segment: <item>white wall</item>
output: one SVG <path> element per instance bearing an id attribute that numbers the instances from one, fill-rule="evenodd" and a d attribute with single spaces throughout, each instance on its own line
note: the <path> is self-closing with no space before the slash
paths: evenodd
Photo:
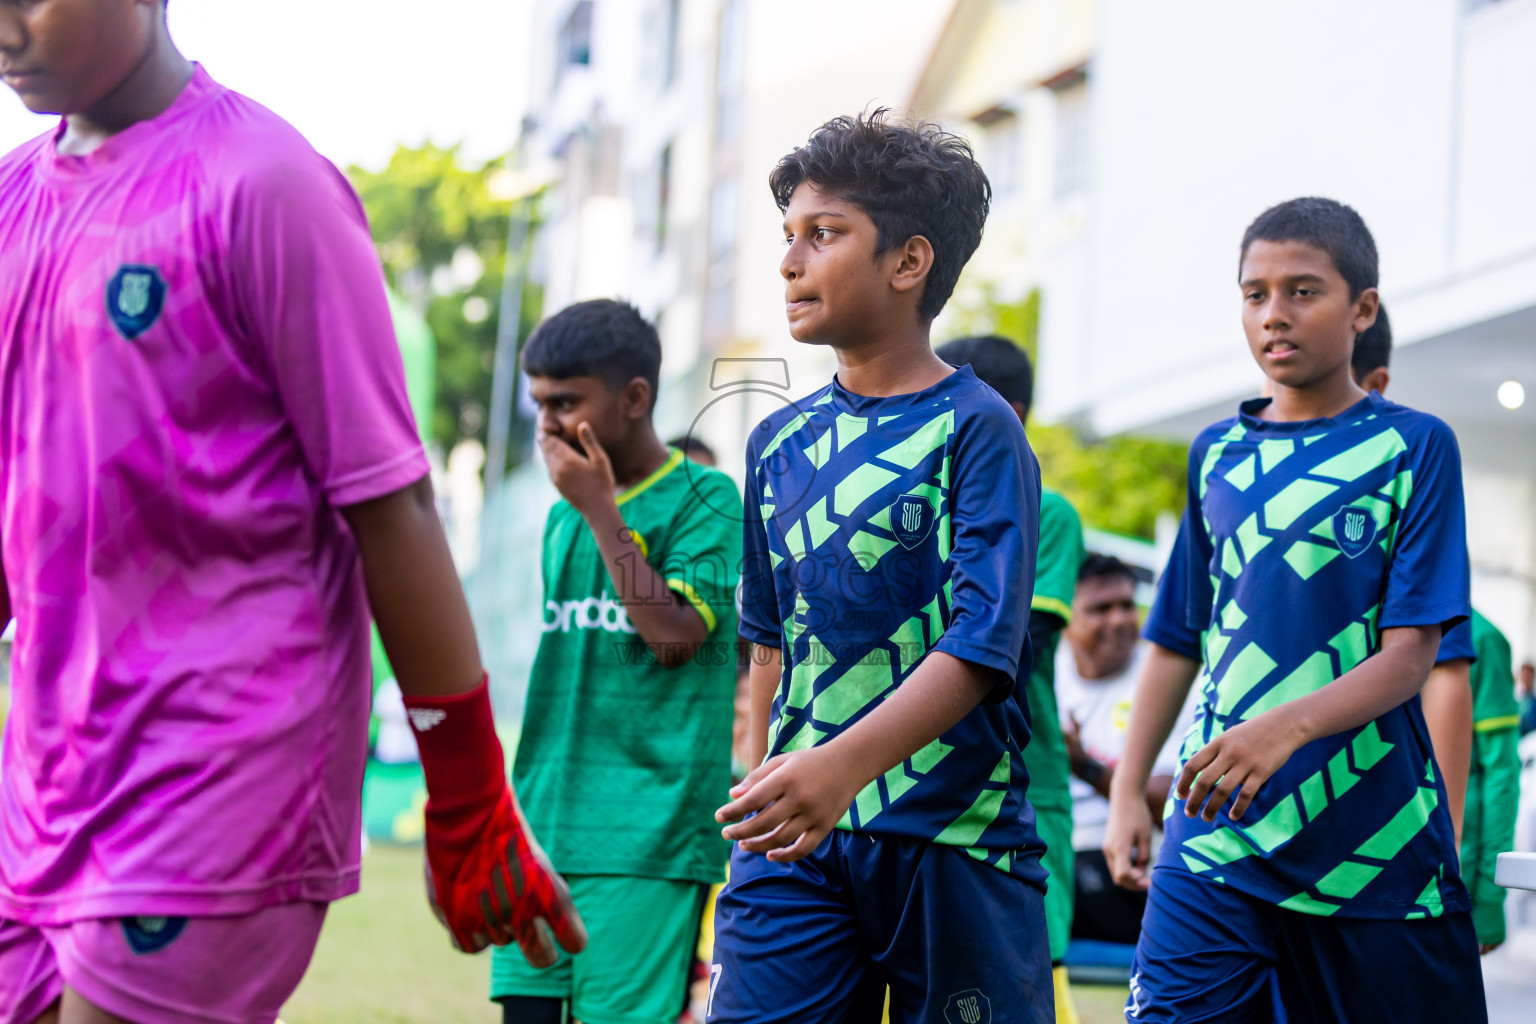
<path id="1" fill-rule="evenodd" d="M 1130 427 L 1191 402 L 1186 378 L 1198 379 L 1197 393 L 1240 391 L 1256 378 L 1239 333 L 1235 262 L 1243 228 L 1266 206 L 1297 195 L 1320 194 L 1354 204 L 1374 230 L 1383 254 L 1384 288 L 1409 289 L 1445 275 L 1453 55 L 1457 0 L 1300 0 L 1282 5 L 1189 0 L 1174 5 L 1105 0 L 1095 70 L 1095 172 L 1089 321 L 1082 339 L 1051 337 L 1049 344 L 1087 346 L 1079 404 L 1095 404 L 1093 423 L 1106 432 Z"/>
<path id="2" fill-rule="evenodd" d="M 1505 0 L 1470 12 L 1464 0 L 1296 0 L 1287 3 L 1103 0 L 1094 66 L 1094 168 L 1082 285 L 1045 296 L 1041 362 L 1050 374 L 1052 409 L 1105 434 L 1134 430 L 1186 435 L 1258 389 L 1261 379 L 1243 344 L 1235 270 L 1245 225 L 1269 205 L 1299 195 L 1327 195 L 1355 206 L 1371 228 L 1381 251 L 1382 293 L 1393 314 L 1398 353 L 1392 397 L 1442 415 L 1458 430 L 1465 457 L 1475 601 L 1526 655 L 1536 633 L 1536 409 L 1505 412 L 1492 399 L 1499 379 L 1521 379 L 1536 397 L 1536 0 Z"/>

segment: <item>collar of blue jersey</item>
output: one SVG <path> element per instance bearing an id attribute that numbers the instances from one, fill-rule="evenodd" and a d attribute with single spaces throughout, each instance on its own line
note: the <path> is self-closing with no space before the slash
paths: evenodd
<path id="1" fill-rule="evenodd" d="M 856 415 L 885 414 L 924 407 L 978 381 L 970 366 L 956 367 L 956 371 L 923 391 L 891 396 L 867 396 L 854 393 L 844 388 L 835 375 L 831 385 L 833 401 L 840 410 Z"/>
<path id="2" fill-rule="evenodd" d="M 1388 403 L 1377 391 L 1372 391 L 1364 398 L 1335 416 L 1298 421 L 1271 421 L 1260 418 L 1259 413 L 1272 403 L 1272 398 L 1266 397 L 1247 400 L 1240 404 L 1240 418 L 1244 426 L 1251 430 L 1278 433 L 1293 433 L 1341 425 L 1381 411 Z"/>

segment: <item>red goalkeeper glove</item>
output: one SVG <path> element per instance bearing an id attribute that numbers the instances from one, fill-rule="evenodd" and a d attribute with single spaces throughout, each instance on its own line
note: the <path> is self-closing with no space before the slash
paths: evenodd
<path id="1" fill-rule="evenodd" d="M 404 700 L 417 742 L 428 791 L 425 835 L 428 896 L 436 915 L 449 931 L 457 948 L 470 953 L 515 941 L 532 966 L 551 966 L 559 956 L 556 944 L 574 954 L 586 945 L 586 930 L 573 905 L 567 884 L 557 875 L 527 827 L 507 779 L 501 745 L 495 732 L 486 678 L 475 689 L 457 696 L 429 698 L 405 696 Z"/>

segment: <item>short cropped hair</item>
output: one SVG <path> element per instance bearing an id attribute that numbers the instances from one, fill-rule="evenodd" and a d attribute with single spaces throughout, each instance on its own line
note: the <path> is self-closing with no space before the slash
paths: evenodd
<path id="1" fill-rule="evenodd" d="M 633 305 L 613 300 L 603 299 L 574 303 L 543 322 L 527 340 L 521 359 L 523 369 L 528 375 L 559 379 L 583 376 L 600 377 L 612 392 L 620 391 L 635 377 L 643 378 L 651 386 L 653 410 L 658 390 L 662 351 L 658 333 Z"/>
<path id="2" fill-rule="evenodd" d="M 871 113 L 832 119 L 817 129 L 806 143 L 781 159 L 768 180 L 779 210 L 786 211 L 796 188 L 805 182 L 860 208 L 873 220 L 878 231 L 877 256 L 920 235 L 930 242 L 934 255 L 918 311 L 928 321 L 937 316 L 952 294 L 962 269 L 980 243 L 993 192 L 967 141 L 932 122 L 894 118 L 886 107 Z"/>
<path id="3" fill-rule="evenodd" d="M 1379 305 L 1375 322 L 1371 327 L 1357 336 L 1352 355 L 1352 371 L 1357 380 L 1376 369 L 1389 367 L 1393 344 L 1390 322 L 1385 305 Z"/>
<path id="4" fill-rule="evenodd" d="M 1138 581 L 1133 569 L 1117 557 L 1100 553 L 1089 553 L 1079 569 L 1078 582 L 1080 583 L 1090 580 L 1123 578 L 1134 586 Z"/>
<path id="5" fill-rule="evenodd" d="M 687 456 L 701 455 L 713 461 L 718 462 L 717 456 L 713 449 L 703 441 L 690 434 L 675 437 L 666 442 L 667 445 L 681 451 Z"/>
<path id="6" fill-rule="evenodd" d="M 997 392 L 1007 401 L 1021 405 L 1027 414 L 1032 405 L 1034 373 L 1028 353 L 1017 343 L 998 335 L 966 337 L 950 341 L 935 349 L 935 355 L 955 367 L 969 365 L 978 378 Z"/>
<path id="7" fill-rule="evenodd" d="M 1260 241 L 1276 242 L 1297 241 L 1307 243 L 1325 251 L 1351 290 L 1351 298 L 1357 298 L 1365 289 L 1377 287 L 1379 277 L 1378 254 L 1373 236 L 1356 210 L 1335 200 L 1315 197 L 1304 197 L 1283 202 L 1261 213 L 1247 228 L 1242 239 L 1239 268 L 1253 242 Z"/>

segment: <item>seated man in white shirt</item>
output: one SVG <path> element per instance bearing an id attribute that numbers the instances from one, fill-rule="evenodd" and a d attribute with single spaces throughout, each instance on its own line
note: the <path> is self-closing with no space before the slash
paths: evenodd
<path id="1" fill-rule="evenodd" d="M 1071 762 L 1076 885 L 1072 937 L 1135 944 L 1147 896 L 1113 885 L 1101 848 L 1108 811 L 1108 789 L 1125 742 L 1133 697 L 1145 649 L 1139 638 L 1140 616 L 1134 600 L 1136 579 L 1130 567 L 1112 555 L 1090 554 L 1080 569 L 1070 620 L 1057 654 L 1055 687 L 1063 732 Z M 1176 772 L 1177 753 L 1191 716 L 1193 703 L 1187 705 L 1148 784 L 1147 799 L 1158 821 Z"/>

